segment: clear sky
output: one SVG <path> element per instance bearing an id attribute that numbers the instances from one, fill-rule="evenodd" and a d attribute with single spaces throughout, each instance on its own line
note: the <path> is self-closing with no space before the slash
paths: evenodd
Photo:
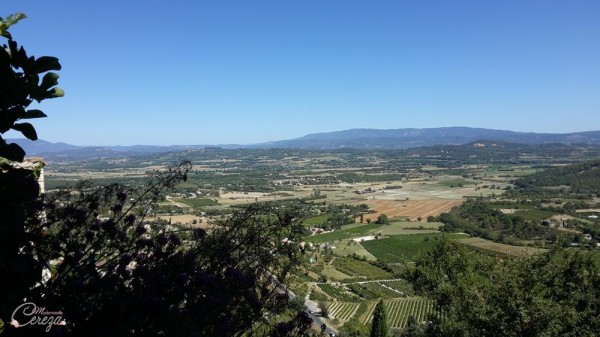
<path id="1" fill-rule="evenodd" d="M 41 139 L 78 145 L 189 144 L 245 144 L 298 137 L 310 133 L 358 128 L 385 128 L 466 126 L 537 132 L 563 132 L 600 130 L 600 0 L 532 1 L 405 1 L 293 0 L 255 1 L 107 0 L 2 0 L 0 17 L 20 10 L 29 16 L 11 29 L 14 38 L 35 56 L 50 55 L 59 57 L 63 66 L 59 85 L 67 92 L 64 98 L 43 102 L 42 107 L 50 117 L 33 121 Z"/>

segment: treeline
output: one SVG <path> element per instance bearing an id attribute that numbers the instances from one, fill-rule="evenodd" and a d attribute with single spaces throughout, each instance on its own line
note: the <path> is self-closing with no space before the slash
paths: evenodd
<path id="1" fill-rule="evenodd" d="M 480 237 L 501 242 L 510 241 L 509 237 L 515 237 L 519 239 L 540 239 L 542 238 L 551 239 L 554 230 L 543 226 L 528 219 L 521 214 L 517 213 L 513 214 L 504 214 L 483 199 L 472 199 L 467 201 L 459 207 L 455 207 L 449 213 L 443 213 L 437 217 L 430 217 L 429 220 L 445 223 L 441 230 L 448 232 L 464 232 L 474 236 Z"/>
<path id="2" fill-rule="evenodd" d="M 570 186 L 570 193 L 589 194 L 600 196 L 600 159 L 561 167 L 553 168 L 538 172 L 532 175 L 524 177 L 514 182 L 517 189 L 522 189 L 522 192 L 534 192 L 542 188 L 561 186 Z"/>

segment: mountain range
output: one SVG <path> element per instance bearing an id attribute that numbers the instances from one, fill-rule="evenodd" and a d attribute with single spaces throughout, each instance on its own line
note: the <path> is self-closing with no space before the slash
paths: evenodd
<path id="1" fill-rule="evenodd" d="M 568 133 L 544 133 L 520 132 L 480 128 L 460 127 L 441 127 L 437 128 L 367 129 L 354 129 L 331 132 L 310 134 L 299 138 L 247 145 L 228 144 L 224 145 L 183 145 L 161 146 L 145 145 L 123 146 L 79 146 L 62 143 L 53 143 L 41 140 L 31 141 L 24 139 L 7 139 L 8 143 L 14 142 L 22 146 L 29 156 L 52 154 L 56 156 L 65 155 L 106 156 L 110 157 L 123 154 L 125 152 L 135 154 L 183 151 L 211 147 L 234 148 L 283 148 L 322 149 L 327 150 L 345 148 L 372 149 L 392 149 L 411 148 L 438 145 L 457 145 L 479 141 L 496 141 L 527 144 L 545 144 L 552 143 L 600 145 L 600 131 L 595 131 Z"/>
<path id="2" fill-rule="evenodd" d="M 441 127 L 439 128 L 425 128 L 419 129 L 415 128 L 393 129 L 354 129 L 334 132 L 310 134 L 299 138 L 272 142 L 255 145 L 259 147 L 290 148 L 334 149 L 339 148 L 381 148 L 385 149 L 404 148 L 409 148 L 438 145 L 457 145 L 484 140 L 528 144 L 564 143 L 569 144 L 600 144 L 600 131 L 581 132 L 560 134 L 548 133 L 520 132 L 480 128 L 460 127 Z"/>

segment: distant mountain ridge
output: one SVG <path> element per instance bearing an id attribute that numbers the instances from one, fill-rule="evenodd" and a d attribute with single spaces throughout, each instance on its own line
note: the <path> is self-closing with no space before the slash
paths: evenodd
<path id="1" fill-rule="evenodd" d="M 42 140 L 33 141 L 26 139 L 6 139 L 7 143 L 15 143 L 21 146 L 29 157 L 43 155 L 51 155 L 55 157 L 65 156 L 78 157 L 117 157 L 121 156 L 125 153 L 138 154 L 147 154 L 167 152 L 175 152 L 201 149 L 209 147 L 213 147 L 216 145 L 172 145 L 168 146 L 152 145 L 111 146 L 80 146 L 63 143 L 62 142 L 54 143 Z M 227 144 L 218 146 L 224 148 L 236 148 L 245 147 L 242 145 L 234 145 Z"/>
<path id="2" fill-rule="evenodd" d="M 103 156 L 107 157 L 120 156 L 125 152 L 130 153 L 143 154 L 192 150 L 210 147 L 235 148 L 282 148 L 321 149 L 325 150 L 345 148 L 370 149 L 391 149 L 412 148 L 439 145 L 457 145 L 481 141 L 494 141 L 527 144 L 545 144 L 552 143 L 600 145 L 600 131 L 591 131 L 559 134 L 549 133 L 520 132 L 480 128 L 460 127 L 441 127 L 437 128 L 369 129 L 354 129 L 331 132 L 310 134 L 299 138 L 247 145 L 179 145 L 163 146 L 145 145 L 123 146 L 79 146 L 62 143 L 53 143 L 41 140 L 31 141 L 24 139 L 7 139 L 8 143 L 15 142 L 24 148 L 28 156 L 51 154 L 55 156 L 65 155 L 86 156 Z"/>
<path id="3" fill-rule="evenodd" d="M 30 156 L 45 153 L 59 152 L 66 151 L 74 150 L 80 148 L 80 147 L 62 142 L 54 143 L 43 140 L 39 140 L 33 141 L 26 139 L 6 139 L 6 143 L 15 143 L 23 148 L 29 157 Z"/>
<path id="4" fill-rule="evenodd" d="M 558 134 L 552 133 L 542 133 L 520 132 L 480 128 L 460 127 L 441 127 L 439 128 L 427 128 L 419 129 L 415 128 L 393 129 L 354 129 L 332 132 L 311 134 L 295 139 L 271 142 L 257 145 L 259 147 L 305 148 L 322 149 L 351 148 L 379 148 L 383 149 L 406 148 L 440 145 L 458 145 L 483 140 L 528 144 L 562 143 L 569 144 L 600 144 L 600 131 L 593 131 Z"/>

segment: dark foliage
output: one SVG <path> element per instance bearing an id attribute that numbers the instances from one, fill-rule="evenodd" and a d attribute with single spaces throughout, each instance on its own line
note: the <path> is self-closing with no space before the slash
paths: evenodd
<path id="1" fill-rule="evenodd" d="M 375 307 L 373 314 L 373 318 L 372 323 L 370 337 L 388 337 L 388 329 L 386 313 L 384 305 L 382 300 L 380 300 Z"/>
<path id="2" fill-rule="evenodd" d="M 572 193 L 589 194 L 600 195 L 600 160 L 593 160 L 585 162 L 562 167 L 552 168 L 518 179 L 515 183 L 518 190 L 522 189 L 521 193 L 533 193 L 541 188 L 555 186 L 566 186 L 570 187 Z"/>
<path id="3" fill-rule="evenodd" d="M 443 213 L 433 220 L 439 221 L 444 223 L 442 230 L 452 232 L 463 231 L 472 235 L 489 239 L 498 240 L 502 235 L 511 236 L 524 239 L 528 239 L 545 236 L 549 229 L 540 225 L 540 223 L 531 221 L 518 214 L 510 215 L 504 214 L 484 199 L 474 199 L 467 201 L 462 205 L 453 209 L 447 213 Z"/>
<path id="4" fill-rule="evenodd" d="M 52 271 L 52 277 L 28 291 L 27 300 L 56 311 L 63 311 L 66 327 L 53 327 L 52 331 L 75 335 L 100 336 L 165 335 L 176 336 L 238 336 L 249 333 L 267 335 L 276 323 L 275 316 L 289 307 L 288 296 L 282 283 L 296 263 L 297 245 L 286 240 L 293 240 L 302 217 L 299 209 L 278 210 L 267 205 L 256 204 L 238 213 L 220 225 L 207 230 L 175 227 L 159 221 L 149 222 L 145 216 L 163 191 L 185 177 L 190 163 L 183 163 L 164 172 L 155 172 L 144 189 L 136 190 L 118 184 L 95 188 L 82 182 L 77 188 L 45 196 L 43 203 L 45 220 L 34 225 L 27 223 L 29 238 L 36 246 L 26 256 L 35 260 L 36 268 L 30 268 L 27 276 L 18 279 L 38 281 L 42 266 Z M 290 322 L 276 326 L 277 331 L 291 325 L 291 331 L 301 331 L 306 327 L 300 316 Z M 23 334 L 39 332 L 34 329 L 6 327 L 6 332 Z"/>
<path id="5" fill-rule="evenodd" d="M 409 276 L 418 291 L 431 297 L 444 313 L 444 318 L 429 317 L 433 323 L 425 329 L 412 329 L 420 334 L 434 336 L 598 336 L 600 332 L 600 322 L 597 318 L 600 313 L 600 266 L 591 253 L 572 250 L 557 250 L 524 260 L 498 259 L 483 257 L 476 259 L 468 258 L 466 251 L 458 243 L 442 240 L 435 249 L 418 260 L 414 269 Z"/>
<path id="6" fill-rule="evenodd" d="M 37 198 L 39 191 L 39 186 L 36 180 L 35 171 L 14 167 L 11 161 L 22 161 L 25 154 L 22 148 L 15 144 L 9 144 L 0 136 L 0 290 L 0 318 L 5 318 L 22 300 L 28 292 L 40 279 L 42 270 L 39 261 L 35 255 L 36 245 L 30 228 L 24 224 L 36 225 L 40 223 L 39 212 L 42 206 Z M 39 102 L 45 99 L 63 96 L 62 90 L 56 87 L 58 75 L 49 70 L 60 70 L 61 66 L 56 58 L 46 56 L 38 58 L 28 56 L 24 48 L 19 46 L 8 31 L 9 27 L 25 17 L 22 13 L 10 15 L 5 19 L 0 18 L 0 36 L 8 40 L 0 49 L 0 135 L 11 129 L 20 132 L 26 137 L 33 140 L 37 139 L 36 131 L 30 123 L 18 123 L 24 119 L 38 118 L 47 116 L 40 110 L 27 108 L 35 100 Z"/>

